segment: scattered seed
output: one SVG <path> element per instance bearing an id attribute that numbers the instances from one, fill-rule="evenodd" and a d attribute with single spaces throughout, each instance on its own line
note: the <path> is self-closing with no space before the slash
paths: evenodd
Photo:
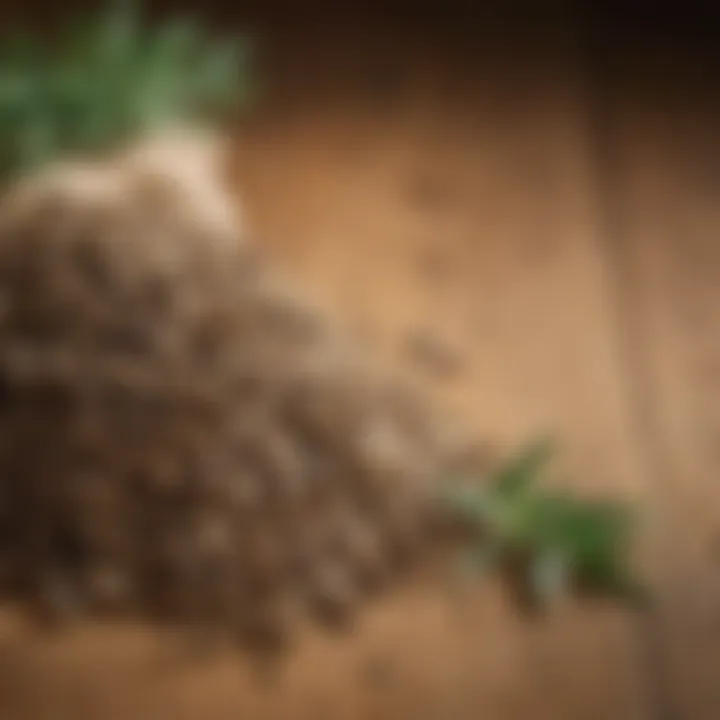
<path id="1" fill-rule="evenodd" d="M 447 339 L 430 330 L 420 329 L 412 331 L 406 338 L 405 347 L 407 355 L 415 362 L 426 370 L 439 377 L 448 378 L 457 376 L 463 369 L 463 361 L 461 351 Z"/>

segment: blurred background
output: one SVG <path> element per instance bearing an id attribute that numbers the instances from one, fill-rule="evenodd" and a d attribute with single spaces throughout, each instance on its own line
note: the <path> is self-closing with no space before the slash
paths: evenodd
<path id="1" fill-rule="evenodd" d="M 0 618 L 0 716 L 9 720 L 104 718 L 246 718 L 488 720 L 714 720 L 720 716 L 720 162 L 717 47 L 713 13 L 697 2 L 663 9 L 652 3 L 535 2 L 253 2 L 151 3 L 157 14 L 189 8 L 221 27 L 250 31 L 256 39 L 257 92 L 254 110 L 239 124 L 234 173 L 253 237 L 308 291 L 362 333 L 375 350 L 421 382 L 481 436 L 506 448 L 542 432 L 559 437 L 568 480 L 586 491 L 630 496 L 644 511 L 643 562 L 656 587 L 656 605 L 640 617 L 602 606 L 567 606 L 541 622 L 519 618 L 494 586 L 483 587 L 456 608 L 429 593 L 407 592 L 378 604 L 352 639 L 309 637 L 272 685 L 260 684 L 239 659 L 225 656 L 196 666 L 174 658 L 162 638 L 144 630 L 88 627 L 75 636 L 47 642 L 8 613 Z M 5 1 L 1 22 L 27 21 L 49 26 L 74 6 Z"/>

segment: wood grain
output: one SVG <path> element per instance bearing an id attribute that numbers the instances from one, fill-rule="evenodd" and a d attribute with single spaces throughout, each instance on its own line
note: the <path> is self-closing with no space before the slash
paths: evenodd
<path id="1" fill-rule="evenodd" d="M 508 447 L 544 432 L 560 437 L 565 475 L 583 491 L 645 497 L 648 489 L 618 332 L 613 283 L 606 261 L 580 82 L 560 43 L 528 64 L 510 54 L 476 55 L 451 37 L 432 42 L 425 37 L 294 29 L 291 35 L 266 38 L 269 91 L 260 113 L 242 130 L 238 194 L 244 199 L 255 236 L 293 280 L 345 322 L 366 331 L 370 346 L 403 371 L 423 381 L 444 408 L 461 416 L 481 436 Z M 48 718 L 238 718 L 293 720 L 383 718 L 525 720 L 642 720 L 649 716 L 635 619 L 611 608 L 569 606 L 539 623 L 520 618 L 495 586 L 479 588 L 458 608 L 441 589 L 413 589 L 379 603 L 348 639 L 306 637 L 276 683 L 263 687 L 241 661 L 227 656 L 198 667 L 177 658 L 158 634 L 141 629 L 90 627 L 51 642 L 35 638 L 11 613 L 3 619 L 0 664 L 0 716 L 16 720 Z M 407 335 L 419 330 L 436 334 L 463 356 L 463 371 L 449 378 L 430 375 L 405 353 Z"/>
<path id="2" fill-rule="evenodd" d="M 619 283 L 626 352 L 633 369 L 636 409 L 656 490 L 652 500 L 658 591 L 655 632 L 659 657 L 657 682 L 662 684 L 666 717 L 693 720 L 717 718 L 720 706 L 720 668 L 716 659 L 720 645 L 720 575 L 717 550 L 720 527 L 719 479 L 720 403 L 719 395 L 720 331 L 720 215 L 718 175 L 718 106 L 708 79 L 717 71 L 717 56 L 705 46 L 654 45 L 625 51 L 604 69 L 606 171 L 611 200 L 608 210 L 614 215 L 615 237 L 608 238 Z"/>

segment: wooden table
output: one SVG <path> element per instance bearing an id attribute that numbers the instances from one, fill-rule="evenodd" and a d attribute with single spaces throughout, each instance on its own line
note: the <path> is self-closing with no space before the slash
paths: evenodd
<path id="1" fill-rule="evenodd" d="M 514 29 L 471 36 L 439 30 L 273 23 L 264 39 L 267 95 L 239 134 L 238 187 L 256 237 L 296 281 L 345 321 L 365 331 L 373 349 L 424 381 L 445 408 L 461 415 L 478 434 L 508 447 L 540 433 L 554 432 L 562 441 L 564 478 L 589 493 L 610 492 L 639 502 L 647 521 L 640 553 L 659 594 L 656 609 L 640 618 L 606 606 L 567 606 L 539 623 L 518 617 L 496 586 L 480 587 L 459 607 L 438 592 L 407 590 L 372 607 L 351 638 L 305 637 L 276 685 L 259 685 L 242 660 L 226 656 L 197 667 L 176 656 L 160 635 L 138 628 L 88 627 L 52 642 L 35 636 L 9 612 L 0 621 L 0 717 L 11 719 L 292 719 L 411 718 L 415 720 L 714 720 L 720 716 L 720 395 L 720 229 L 717 109 L 708 103 L 705 77 L 711 64 L 701 51 L 629 51 L 627 45 L 591 44 L 578 26 L 520 46 Z M 444 346 L 454 359 L 451 369 L 424 364 L 407 348 L 419 333 Z"/>

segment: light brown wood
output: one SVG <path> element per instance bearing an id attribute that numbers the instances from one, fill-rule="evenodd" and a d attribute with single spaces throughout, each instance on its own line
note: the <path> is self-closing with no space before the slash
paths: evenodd
<path id="1" fill-rule="evenodd" d="M 623 65 L 630 72 L 610 78 L 606 88 L 608 176 L 617 236 L 611 239 L 619 285 L 627 354 L 635 372 L 637 417 L 642 426 L 646 455 L 651 461 L 655 493 L 648 509 L 652 517 L 658 584 L 658 603 L 654 633 L 658 652 L 656 681 L 663 686 L 661 699 L 669 717 L 709 720 L 720 713 L 720 567 L 718 563 L 720 464 L 720 399 L 718 386 L 720 365 L 720 186 L 718 182 L 718 114 L 707 79 L 714 60 L 703 56 L 700 49 L 657 47 L 624 54 Z"/>
<path id="2" fill-rule="evenodd" d="M 276 58 L 267 108 L 245 131 L 239 157 L 240 190 L 258 239 L 293 279 L 347 323 L 364 328 L 376 350 L 427 383 L 443 406 L 460 414 L 479 435 L 508 447 L 544 432 L 559 436 L 568 480 L 588 492 L 613 492 L 639 499 L 648 494 L 613 301 L 614 286 L 605 260 L 581 88 L 571 67 L 555 58 L 520 72 L 507 55 L 469 58 L 451 47 L 380 36 L 375 46 L 367 36 L 295 36 L 296 45 Z M 100 718 L 307 719 L 413 718 L 419 720 L 642 720 L 649 716 L 635 618 L 613 608 L 568 606 L 546 620 L 530 622 L 519 617 L 494 586 L 480 588 L 458 608 L 439 590 L 409 590 L 377 604 L 349 639 L 306 637 L 275 685 L 258 685 L 242 661 L 226 656 L 197 668 L 178 658 L 157 634 L 138 629 L 87 628 L 52 643 L 35 637 L 8 614 L 0 631 L 0 716 L 19 720 Z M 458 375 L 436 377 L 405 356 L 406 337 L 418 330 L 436 335 L 462 359 Z M 398 76 L 399 90 L 380 100 L 366 82 L 368 56 L 382 81 Z M 385 667 L 382 680 L 369 681 L 370 665 Z"/>

